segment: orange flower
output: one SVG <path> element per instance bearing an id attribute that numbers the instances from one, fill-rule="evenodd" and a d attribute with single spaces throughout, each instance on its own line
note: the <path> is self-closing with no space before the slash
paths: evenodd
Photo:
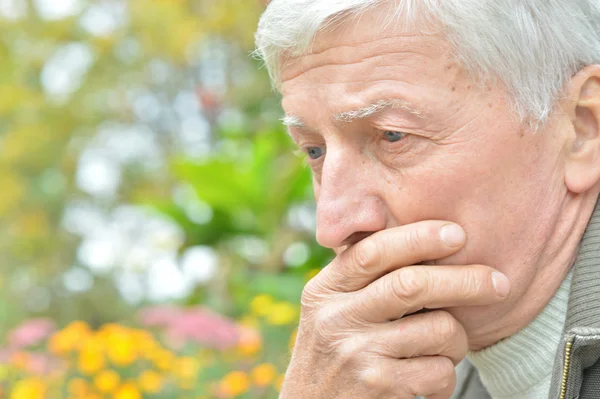
<path id="1" fill-rule="evenodd" d="M 251 356 L 259 352 L 262 346 L 262 342 L 260 334 L 256 330 L 242 327 L 237 349 L 242 356 Z"/>
<path id="2" fill-rule="evenodd" d="M 29 362 L 30 357 L 29 356 L 26 352 L 16 352 L 11 355 L 10 359 L 10 363 L 16 367 L 21 369 L 25 369 L 27 366 Z"/>
<path id="3" fill-rule="evenodd" d="M 147 370 L 140 375 L 138 379 L 138 383 L 140 387 L 143 391 L 151 394 L 155 394 L 159 392 L 162 388 L 163 383 L 163 379 L 156 371 Z"/>
<path id="4" fill-rule="evenodd" d="M 126 383 L 119 388 L 114 394 L 113 399 L 142 399 L 142 395 L 133 383 Z"/>
<path id="5" fill-rule="evenodd" d="M 250 384 L 250 380 L 247 374 L 243 372 L 239 371 L 235 371 L 227 374 L 221 381 L 220 386 L 220 390 L 222 394 L 228 397 L 234 397 L 242 394 L 246 392 L 249 388 Z"/>
<path id="6" fill-rule="evenodd" d="M 262 387 L 266 386 L 272 383 L 277 375 L 277 370 L 273 364 L 268 363 L 264 363 L 257 366 L 253 369 L 251 373 L 252 379 L 255 385 Z"/>
<path id="7" fill-rule="evenodd" d="M 120 380 L 120 376 L 115 371 L 111 370 L 106 370 L 99 373 L 94 379 L 94 384 L 97 390 L 103 393 L 107 393 L 112 392 L 118 387 Z"/>
<path id="8" fill-rule="evenodd" d="M 84 379 L 80 378 L 72 378 L 68 383 L 67 388 L 70 394 L 74 396 L 83 396 L 88 393 L 89 389 L 89 385 L 88 384 Z"/>

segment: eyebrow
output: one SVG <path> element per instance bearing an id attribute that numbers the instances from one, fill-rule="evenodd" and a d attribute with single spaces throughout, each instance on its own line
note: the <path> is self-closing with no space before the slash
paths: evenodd
<path id="1" fill-rule="evenodd" d="M 365 119 L 387 109 L 400 109 L 406 111 L 410 114 L 420 118 L 424 118 L 425 114 L 423 110 L 416 108 L 406 101 L 399 99 L 386 99 L 382 100 L 379 100 L 367 106 L 355 110 L 345 111 L 334 115 L 333 119 L 338 122 L 350 123 L 359 120 Z M 287 115 L 281 119 L 283 126 L 301 128 L 306 128 L 307 126 L 300 117 L 293 115 Z"/>

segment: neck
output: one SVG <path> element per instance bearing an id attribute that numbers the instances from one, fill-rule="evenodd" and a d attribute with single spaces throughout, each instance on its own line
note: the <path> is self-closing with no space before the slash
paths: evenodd
<path id="1" fill-rule="evenodd" d="M 547 239 L 544 244 L 537 249 L 530 262 L 525 262 L 522 267 L 530 267 L 536 272 L 525 289 L 505 311 L 499 311 L 495 316 L 493 323 L 487 323 L 478 330 L 469 332 L 469 346 L 471 351 L 477 351 L 490 346 L 520 331 L 536 318 L 553 297 L 571 269 L 576 258 L 580 242 L 592 215 L 598 198 L 598 191 L 591 192 L 577 196 L 570 193 L 566 196 L 559 211 L 555 216 L 548 229 Z"/>

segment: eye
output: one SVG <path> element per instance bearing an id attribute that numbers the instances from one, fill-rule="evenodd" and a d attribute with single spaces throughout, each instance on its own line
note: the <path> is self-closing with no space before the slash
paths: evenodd
<path id="1" fill-rule="evenodd" d="M 324 152 L 324 149 L 320 147 L 306 147 L 306 152 L 309 158 L 313 160 L 316 160 L 323 156 Z"/>
<path id="2" fill-rule="evenodd" d="M 385 131 L 384 134 L 385 139 L 390 142 L 397 142 L 401 140 L 407 135 L 406 133 L 391 131 Z"/>

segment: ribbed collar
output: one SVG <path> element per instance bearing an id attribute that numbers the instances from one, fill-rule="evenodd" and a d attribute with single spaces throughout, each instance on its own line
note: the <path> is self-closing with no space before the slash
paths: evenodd
<path id="1" fill-rule="evenodd" d="M 556 350 L 561 340 L 568 304 L 572 273 L 570 272 L 559 288 L 554 296 L 538 316 L 522 330 L 490 347 L 480 351 L 469 353 L 468 359 L 477 369 L 483 383 L 493 398 L 522 398 L 541 388 L 546 390 L 549 388 Z"/>

